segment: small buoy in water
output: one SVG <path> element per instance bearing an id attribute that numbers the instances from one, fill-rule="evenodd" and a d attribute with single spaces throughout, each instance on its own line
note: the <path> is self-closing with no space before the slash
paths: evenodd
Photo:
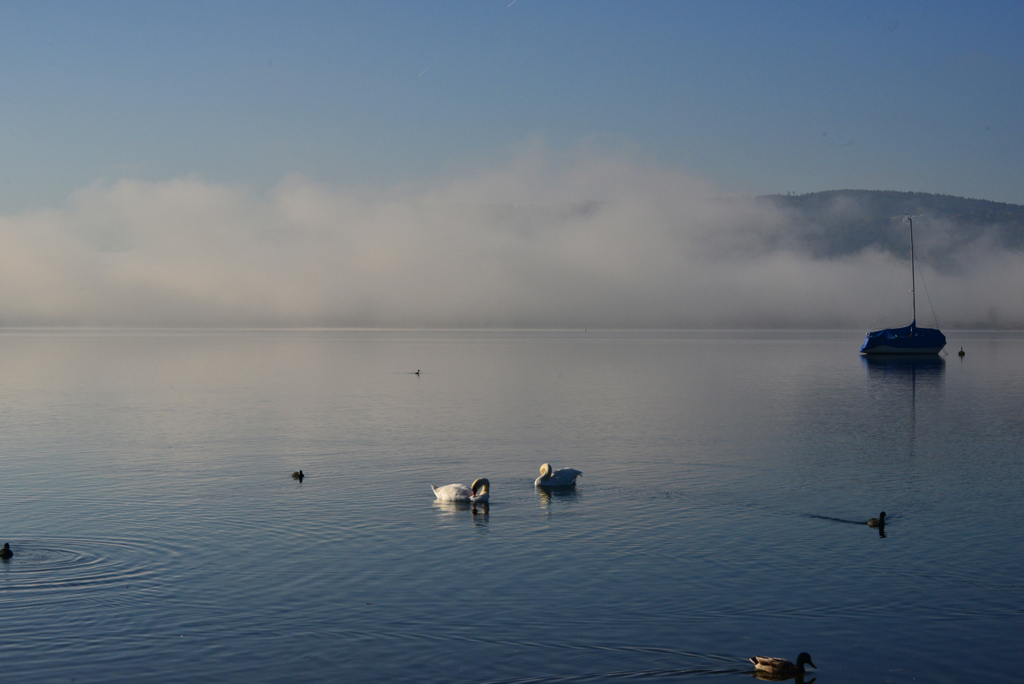
<path id="1" fill-rule="evenodd" d="M 304 478 L 304 474 L 302 470 L 300 468 L 300 470 L 292 473 L 292 477 L 300 481 Z"/>
<path id="2" fill-rule="evenodd" d="M 959 353 L 958 351 L 958 356 L 962 357 L 965 356 L 965 353 L 962 347 L 961 346 Z"/>
<path id="3" fill-rule="evenodd" d="M 13 553 L 9 547 L 9 543 L 5 543 L 2 550 L 0 550 L 0 559 L 4 560 L 8 560 L 13 557 Z"/>

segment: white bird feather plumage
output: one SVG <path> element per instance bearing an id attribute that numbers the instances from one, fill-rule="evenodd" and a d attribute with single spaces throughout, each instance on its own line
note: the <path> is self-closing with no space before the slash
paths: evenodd
<path id="1" fill-rule="evenodd" d="M 463 484 L 451 484 L 438 487 L 431 486 L 437 500 L 445 502 L 489 502 L 489 480 L 485 478 L 479 478 L 473 482 L 470 487 Z"/>
<path id="2" fill-rule="evenodd" d="M 550 464 L 545 463 L 540 468 L 540 476 L 535 481 L 535 486 L 546 487 L 565 487 L 574 486 L 577 477 L 582 476 L 582 472 L 572 468 L 562 468 L 557 470 L 553 470 Z"/>

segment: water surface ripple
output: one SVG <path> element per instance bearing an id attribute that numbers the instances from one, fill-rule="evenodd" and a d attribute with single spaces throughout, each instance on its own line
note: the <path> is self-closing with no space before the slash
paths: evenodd
<path id="1" fill-rule="evenodd" d="M 920 361 L 865 359 L 856 354 L 863 332 L 493 331 L 7 331 L 0 331 L 0 476 L 0 533 L 16 555 L 0 565 L 0 657 L 7 678 L 25 682 L 482 682 L 751 681 L 750 655 L 811 655 L 820 667 L 807 676 L 823 682 L 910 682 L 1017 681 L 1024 588 L 1019 571 L 1023 545 L 1024 339 L 1022 334 L 947 332 L 951 346 L 968 354 Z M 469 483 L 481 476 L 493 483 L 488 506 L 435 503 L 429 484 Z M 532 486 L 542 462 L 583 471 L 576 489 L 546 492 Z M 865 525 L 885 510 L 884 531 Z"/>

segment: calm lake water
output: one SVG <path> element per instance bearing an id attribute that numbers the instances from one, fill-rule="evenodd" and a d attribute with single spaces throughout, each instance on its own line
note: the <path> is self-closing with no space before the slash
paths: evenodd
<path id="1" fill-rule="evenodd" d="M 90 332 L 8 331 L 0 333 L 0 542 L 9 541 L 16 555 L 0 567 L 0 665 L 7 681 L 88 682 L 483 682 L 750 681 L 749 655 L 813 655 L 818 682 L 1018 682 L 1024 634 L 1024 334 L 948 332 L 950 355 L 922 362 L 868 361 L 857 354 L 864 332 L 394 332 L 366 331 Z M 490 478 L 491 502 L 487 509 L 437 505 L 428 486 Z M 575 491 L 545 494 L 532 485 L 543 462 L 584 472 Z M 862 523 L 885 510 L 884 536 Z"/>

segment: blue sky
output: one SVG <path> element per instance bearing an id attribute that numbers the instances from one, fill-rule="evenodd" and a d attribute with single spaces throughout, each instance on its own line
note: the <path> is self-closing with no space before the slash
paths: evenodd
<path id="1" fill-rule="evenodd" d="M 753 230 L 786 226 L 786 218 L 742 203 L 752 195 L 837 189 L 884 189 L 941 193 L 1024 204 L 1024 3 L 624 2 L 492 2 L 0 2 L 0 325 L 607 326 L 869 326 L 894 260 L 871 250 L 838 264 L 783 251 L 752 255 L 743 246 Z M 1024 255 L 981 252 L 964 254 L 959 275 L 919 270 L 961 324 L 997 316 L 1024 324 Z"/>
<path id="2" fill-rule="evenodd" d="M 192 174 L 212 182 L 270 185 L 295 172 L 329 183 L 360 185 L 429 180 L 506 160 L 522 146 L 539 140 L 554 151 L 582 146 L 641 155 L 703 177 L 727 192 L 754 194 L 846 188 L 917 190 L 1024 203 L 1024 40 L 1024 6 L 1019 3 L 898 3 L 722 2 L 503 2 L 233 3 L 6 3 L 0 6 L 0 104 L 1 210 L 12 211 L 55 204 L 80 187 L 123 178 L 163 180 Z"/>

